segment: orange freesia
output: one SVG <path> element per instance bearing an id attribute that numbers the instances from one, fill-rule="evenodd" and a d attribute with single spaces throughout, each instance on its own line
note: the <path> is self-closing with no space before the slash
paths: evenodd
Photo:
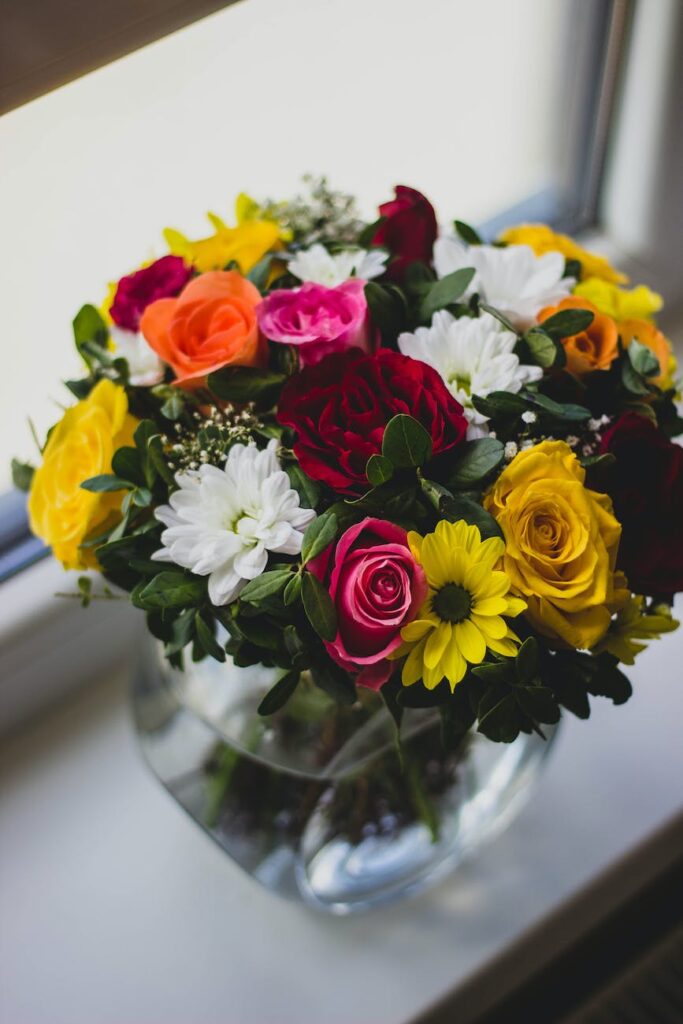
<path id="1" fill-rule="evenodd" d="M 255 286 L 236 271 L 209 271 L 191 280 L 177 298 L 162 298 L 148 306 L 141 319 L 140 330 L 149 344 L 164 362 L 168 363 L 176 375 L 178 385 L 188 388 L 200 386 L 210 373 L 228 365 L 262 366 L 265 358 L 265 349 L 259 335 L 255 309 L 261 301 L 261 295 Z"/>
<path id="2" fill-rule="evenodd" d="M 601 313 L 590 301 L 574 296 L 563 299 L 557 306 L 544 308 L 538 315 L 538 322 L 541 323 L 562 310 L 575 308 L 588 310 L 595 315 L 592 322 L 584 331 L 561 340 L 566 353 L 568 371 L 578 376 L 597 370 L 607 370 L 618 355 L 618 332 L 616 324 L 613 319 Z"/>
<path id="3" fill-rule="evenodd" d="M 676 362 L 672 352 L 671 344 L 662 332 L 657 328 L 653 322 L 642 319 L 630 319 L 619 322 L 619 330 L 624 348 L 628 347 L 634 338 L 651 350 L 658 359 L 660 367 L 660 374 L 656 377 L 650 378 L 651 382 L 664 389 L 668 388 L 673 386 L 673 373 L 675 372 Z"/>

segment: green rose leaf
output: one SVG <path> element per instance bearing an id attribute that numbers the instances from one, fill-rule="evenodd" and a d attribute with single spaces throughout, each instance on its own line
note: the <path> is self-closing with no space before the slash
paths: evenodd
<path id="1" fill-rule="evenodd" d="M 652 351 L 647 347 L 634 338 L 631 342 L 626 351 L 633 369 L 639 374 L 644 377 L 659 375 L 660 371 L 659 361 Z"/>
<path id="2" fill-rule="evenodd" d="M 273 714 L 284 706 L 291 697 L 295 691 L 299 682 L 300 673 L 297 669 L 289 672 L 276 682 L 274 686 L 269 690 L 260 703 L 257 710 L 258 714 L 262 716 L 268 716 Z"/>
<path id="3" fill-rule="evenodd" d="M 479 528 L 482 539 L 486 539 L 495 536 L 503 538 L 502 532 L 494 517 L 477 502 L 470 498 L 461 495 L 457 495 L 452 498 L 443 498 L 440 504 L 440 512 L 449 522 L 465 521 L 471 525 L 475 525 Z"/>
<path id="4" fill-rule="evenodd" d="M 426 429 L 416 420 L 411 416 L 404 414 L 398 414 L 391 419 L 385 429 L 382 442 L 382 455 L 397 468 L 406 468 L 422 466 L 432 457 L 432 440 Z"/>
<path id="5" fill-rule="evenodd" d="M 302 544 L 301 556 L 303 565 L 323 552 L 336 537 L 338 529 L 338 520 L 335 512 L 329 510 L 310 523 L 305 532 Z"/>
<path id="6" fill-rule="evenodd" d="M 392 462 L 383 455 L 373 454 L 368 460 L 366 467 L 366 475 L 369 482 L 374 486 L 379 486 L 389 481 L 393 475 L 394 467 Z"/>
<path id="7" fill-rule="evenodd" d="M 592 323 L 594 319 L 594 313 L 588 310 L 575 308 L 576 309 L 565 309 L 542 321 L 542 330 L 553 338 L 558 340 L 576 335 L 586 330 Z"/>
<path id="8" fill-rule="evenodd" d="M 505 451 L 503 443 L 497 439 L 491 437 L 462 443 L 457 450 L 457 461 L 454 469 L 449 479 L 449 483 L 456 488 L 469 489 L 483 480 L 497 468 L 503 460 Z"/>
<path id="9" fill-rule="evenodd" d="M 468 288 L 475 274 L 475 268 L 462 268 L 447 275 L 434 283 L 427 292 L 421 304 L 420 313 L 423 320 L 430 321 L 434 313 L 458 301 Z"/>
<path id="10" fill-rule="evenodd" d="M 254 579 L 249 581 L 239 594 L 240 600 L 250 604 L 258 604 L 266 598 L 277 593 L 282 590 L 291 578 L 292 574 L 289 570 L 278 569 L 264 572 Z"/>
<path id="11" fill-rule="evenodd" d="M 205 596 L 205 580 L 193 578 L 181 572 L 169 570 L 162 572 L 156 576 L 141 589 L 138 595 L 140 606 L 147 610 L 160 610 L 168 608 L 186 608 L 200 602 Z"/>
<path id="12" fill-rule="evenodd" d="M 252 367 L 241 366 L 239 367 L 226 367 L 208 375 L 207 385 L 209 390 L 220 399 L 241 404 L 253 401 L 267 407 L 273 406 L 286 380 L 284 374 Z"/>
<path id="13" fill-rule="evenodd" d="M 310 572 L 305 572 L 302 578 L 302 598 L 304 609 L 312 627 L 321 638 L 330 642 L 335 639 L 337 632 L 337 619 L 335 606 L 325 586 Z"/>
<path id="14" fill-rule="evenodd" d="M 530 330 L 524 336 L 524 340 L 532 357 L 537 365 L 545 369 L 555 366 L 563 366 L 566 362 L 566 353 L 560 342 L 553 338 L 544 330 L 538 327 Z"/>

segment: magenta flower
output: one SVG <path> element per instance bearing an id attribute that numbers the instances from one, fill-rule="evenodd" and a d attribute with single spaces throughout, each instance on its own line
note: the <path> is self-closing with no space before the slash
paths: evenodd
<path id="1" fill-rule="evenodd" d="M 347 529 L 338 541 L 310 563 L 310 570 L 323 581 L 328 581 L 329 592 L 337 611 L 338 632 L 334 641 L 325 643 L 329 655 L 343 668 L 352 673 L 358 673 L 357 683 L 373 689 L 379 689 L 389 678 L 392 668 L 386 657 L 401 644 L 400 629 L 415 617 L 428 592 L 424 571 L 414 558 L 409 548 L 405 530 L 385 520 L 368 518 Z"/>
<path id="2" fill-rule="evenodd" d="M 120 279 L 109 313 L 116 325 L 127 330 L 137 332 L 142 314 L 151 303 L 161 298 L 176 297 L 191 277 L 192 271 L 179 256 L 168 255 L 141 269 Z"/>
<path id="3" fill-rule="evenodd" d="M 328 355 L 354 346 L 368 352 L 369 342 L 367 305 L 364 294 L 364 281 L 351 279 L 331 289 L 315 283 L 307 283 L 296 289 L 282 289 L 273 291 L 258 307 L 257 314 L 260 328 L 265 337 L 275 342 L 293 345 L 298 349 L 302 366 L 312 365 Z"/>

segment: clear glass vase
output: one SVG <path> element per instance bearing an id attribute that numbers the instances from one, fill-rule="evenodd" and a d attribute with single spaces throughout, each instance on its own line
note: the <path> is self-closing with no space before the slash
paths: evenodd
<path id="1" fill-rule="evenodd" d="M 401 758 L 398 753 L 394 724 L 379 695 L 364 690 L 352 708 L 340 707 L 303 677 L 290 703 L 268 719 L 257 715 L 257 706 L 276 678 L 274 671 L 260 667 L 245 669 L 208 659 L 181 672 L 170 670 L 152 644 L 136 668 L 133 691 L 134 715 L 144 754 L 159 779 L 191 817 L 251 876 L 272 891 L 336 914 L 348 914 L 392 901 L 433 884 L 511 820 L 526 798 L 552 743 L 554 729 L 548 729 L 547 740 L 522 734 L 513 744 L 496 744 L 477 733 L 469 735 L 454 752 L 443 753 L 439 714 L 432 710 L 406 710 L 402 724 Z"/>

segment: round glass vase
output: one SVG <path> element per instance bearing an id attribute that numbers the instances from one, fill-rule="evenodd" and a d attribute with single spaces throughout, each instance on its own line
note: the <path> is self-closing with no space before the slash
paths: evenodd
<path id="1" fill-rule="evenodd" d="M 149 645 L 137 667 L 133 688 L 134 715 L 144 755 L 158 778 L 192 818 L 254 879 L 279 894 L 336 914 L 347 914 L 391 902 L 436 883 L 485 840 L 500 832 L 522 806 L 551 746 L 555 730 L 550 726 L 546 738 L 522 734 L 511 744 L 494 743 L 477 733 L 468 734 L 455 751 L 445 754 L 440 733 L 441 719 L 434 709 L 405 711 L 401 727 L 401 756 L 398 750 L 394 723 L 378 694 L 364 690 L 353 707 L 340 707 L 303 676 L 293 697 L 282 709 L 266 719 L 258 715 L 257 707 L 278 676 L 261 666 L 245 669 L 207 659 L 180 672 L 169 669 L 156 645 Z"/>

